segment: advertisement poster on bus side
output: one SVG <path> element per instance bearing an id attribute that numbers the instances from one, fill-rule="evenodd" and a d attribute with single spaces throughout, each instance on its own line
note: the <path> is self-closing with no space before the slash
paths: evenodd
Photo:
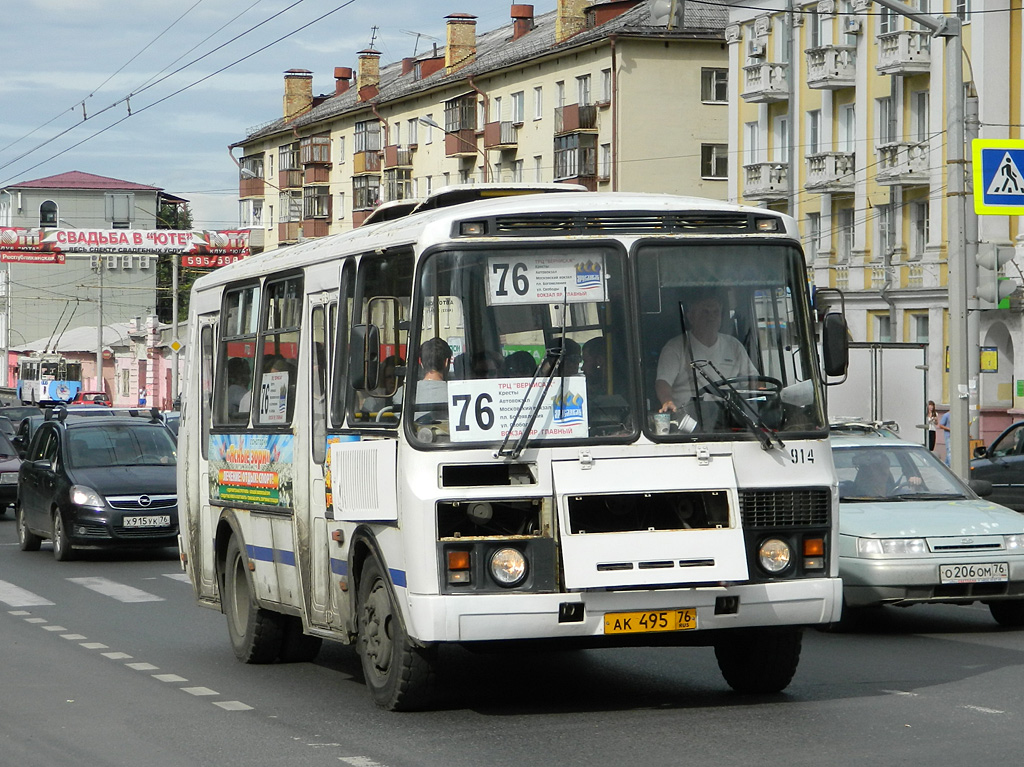
<path id="1" fill-rule="evenodd" d="M 586 438 L 588 434 L 586 376 L 575 376 L 566 379 L 554 378 L 545 395 L 544 390 L 546 380 L 517 378 L 481 379 L 448 382 L 448 403 L 450 438 L 452 442 L 500 440 L 508 435 L 512 440 L 521 437 L 533 411 L 537 407 L 537 414 L 530 431 L 529 439 L 565 439 Z"/>
<path id="2" fill-rule="evenodd" d="M 210 436 L 210 500 L 286 508 L 291 506 L 294 475 L 294 436 L 289 434 L 222 434 Z"/>

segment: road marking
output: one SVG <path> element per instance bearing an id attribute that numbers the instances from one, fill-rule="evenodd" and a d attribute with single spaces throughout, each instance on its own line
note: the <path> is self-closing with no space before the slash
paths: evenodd
<path id="1" fill-rule="evenodd" d="M 47 619 L 38 617 L 29 617 L 24 619 L 26 622 L 35 624 L 48 623 Z"/>
<path id="2" fill-rule="evenodd" d="M 124 652 L 113 651 L 115 652 L 101 653 L 106 657 L 113 660 L 126 660 L 131 659 L 134 657 Z"/>
<path id="3" fill-rule="evenodd" d="M 158 680 L 164 682 L 175 682 L 177 683 L 189 681 L 185 678 L 175 674 L 154 674 L 153 677 Z"/>
<path id="4" fill-rule="evenodd" d="M 159 667 L 149 663 L 143 662 L 139 662 L 137 663 L 130 663 L 124 664 L 128 667 L 134 670 L 143 671 L 151 671 L 158 670 Z"/>
<path id="5" fill-rule="evenodd" d="M 1005 714 L 1005 711 L 983 707 L 971 705 L 963 705 L 962 708 L 969 710 L 978 712 L 982 713 L 997 714 Z"/>
<path id="6" fill-rule="evenodd" d="M 192 583 L 187 573 L 164 573 L 164 577 L 175 580 L 187 583 Z"/>
<path id="7" fill-rule="evenodd" d="M 11 607 L 23 607 L 53 605 L 52 601 L 16 586 L 6 581 L 0 580 L 0 602 L 4 602 Z"/>
<path id="8" fill-rule="evenodd" d="M 882 692 L 892 695 L 906 696 L 911 697 L 916 697 L 919 695 L 917 693 L 905 691 L 895 690 L 891 690 L 883 689 Z"/>
<path id="9" fill-rule="evenodd" d="M 84 640 L 88 638 L 85 635 L 70 633 L 61 635 L 63 639 L 72 640 Z"/>
<path id="10" fill-rule="evenodd" d="M 53 632 L 64 631 L 69 630 L 65 627 L 51 624 L 52 625 L 42 626 L 44 630 Z"/>
<path id="11" fill-rule="evenodd" d="M 201 687 L 196 687 L 180 688 L 184 691 L 191 695 L 198 696 L 218 695 L 219 693 L 209 688 L 199 686 Z"/>
<path id="12" fill-rule="evenodd" d="M 108 645 L 102 643 L 96 642 L 86 642 L 80 644 L 83 648 L 88 649 L 108 649 Z"/>
<path id="13" fill-rule="evenodd" d="M 69 578 L 68 581 L 85 587 L 100 594 L 111 597 L 119 601 L 127 603 L 133 603 L 159 601 L 165 601 L 164 598 L 154 595 L 136 588 L 100 577 L 84 577 L 82 578 Z"/>
<path id="14" fill-rule="evenodd" d="M 253 710 L 253 707 L 238 701 L 219 701 L 212 704 L 225 710 L 234 711 L 249 710 Z"/>
<path id="15" fill-rule="evenodd" d="M 386 766 L 368 757 L 362 756 L 352 756 L 350 757 L 338 757 L 339 761 L 345 762 L 353 767 L 384 767 Z"/>

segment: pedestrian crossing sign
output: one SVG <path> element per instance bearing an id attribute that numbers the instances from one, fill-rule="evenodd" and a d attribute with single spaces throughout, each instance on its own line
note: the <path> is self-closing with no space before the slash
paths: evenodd
<path id="1" fill-rule="evenodd" d="M 975 213 L 982 215 L 1024 215 L 1024 140 L 992 139 L 977 139 L 972 141 L 973 178 L 974 186 L 973 192 Z"/>

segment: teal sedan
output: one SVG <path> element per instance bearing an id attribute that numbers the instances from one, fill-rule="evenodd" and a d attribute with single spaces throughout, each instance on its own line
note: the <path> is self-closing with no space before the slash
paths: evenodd
<path id="1" fill-rule="evenodd" d="M 981 481 L 963 482 L 923 446 L 899 439 L 890 432 L 866 430 L 861 434 L 833 433 L 833 457 L 839 480 L 840 512 L 839 570 L 844 583 L 844 607 L 853 609 L 868 606 L 948 603 L 965 605 L 978 601 L 988 606 L 995 621 L 1006 627 L 1024 627 L 1024 515 L 982 499 L 991 491 L 991 484 Z"/>

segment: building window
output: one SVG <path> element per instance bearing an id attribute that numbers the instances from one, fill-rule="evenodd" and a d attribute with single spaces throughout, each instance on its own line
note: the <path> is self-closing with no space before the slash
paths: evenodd
<path id="1" fill-rule="evenodd" d="M 410 119 L 407 123 L 408 130 L 407 130 L 409 146 L 413 146 L 418 144 L 418 126 L 419 124 L 417 119 Z"/>
<path id="2" fill-rule="evenodd" d="M 701 68 L 701 101 L 711 103 L 728 103 L 728 69 L 720 68 Z"/>
<path id="3" fill-rule="evenodd" d="M 814 260 L 818 258 L 820 248 L 821 230 L 821 217 L 820 213 L 808 213 L 807 218 L 807 256 L 810 260 Z"/>
<path id="4" fill-rule="evenodd" d="M 960 20 L 964 22 L 969 22 L 971 19 L 971 7 L 972 3 L 971 0 L 956 0 L 955 5 L 955 13 Z"/>
<path id="5" fill-rule="evenodd" d="M 267 205 L 267 228 L 269 229 L 274 226 L 274 205 Z"/>
<path id="6" fill-rule="evenodd" d="M 913 124 L 913 140 L 919 143 L 923 143 L 929 141 L 929 123 L 930 95 L 928 91 L 916 91 L 911 96 L 911 109 Z"/>
<path id="7" fill-rule="evenodd" d="M 331 213 L 330 206 L 331 199 L 328 186 L 312 186 L 303 188 L 303 219 L 329 218 Z"/>
<path id="8" fill-rule="evenodd" d="M 58 208 L 56 203 L 52 201 L 45 201 L 40 205 L 39 212 L 39 228 L 52 228 L 58 226 Z"/>
<path id="9" fill-rule="evenodd" d="M 837 262 L 843 264 L 849 264 L 853 250 L 854 238 L 854 211 L 850 208 L 844 208 L 837 211 L 837 217 L 838 234 L 837 243 Z"/>
<path id="10" fill-rule="evenodd" d="M 544 180 L 543 175 L 542 156 L 534 156 L 534 182 L 543 182 Z"/>
<path id="11" fill-rule="evenodd" d="M 523 91 L 519 91 L 511 94 L 511 121 L 516 124 L 522 124 L 524 121 L 525 95 Z"/>
<path id="12" fill-rule="evenodd" d="M 431 123 L 434 123 L 432 113 L 425 116 L 426 123 L 424 123 L 425 130 L 425 134 L 424 143 L 428 145 L 432 143 L 432 133 L 433 129 Z"/>
<path id="13" fill-rule="evenodd" d="M 286 145 L 279 146 L 279 170 L 282 172 L 301 169 L 299 146 L 297 142 Z"/>
<path id="14" fill-rule="evenodd" d="M 745 164 L 750 165 L 759 162 L 759 143 L 760 135 L 758 123 L 756 122 L 745 123 L 745 128 L 746 142 L 744 150 L 744 156 Z"/>
<path id="15" fill-rule="evenodd" d="M 330 164 L 331 160 L 331 141 L 329 135 L 318 135 L 302 138 L 300 144 L 301 160 L 303 164 Z"/>
<path id="16" fill-rule="evenodd" d="M 344 220 L 345 216 L 345 192 L 339 192 L 336 197 L 335 213 L 337 220 Z"/>
<path id="17" fill-rule="evenodd" d="M 379 120 L 369 120 L 355 123 L 354 152 L 358 153 L 370 151 L 379 151 L 381 148 L 380 136 L 381 132 Z"/>
<path id="18" fill-rule="evenodd" d="M 878 255 L 874 260 L 879 260 L 892 257 L 895 246 L 895 236 L 893 216 L 893 206 L 889 204 L 877 206 L 877 221 Z"/>
<path id="19" fill-rule="evenodd" d="M 373 208 L 380 202 L 380 177 L 373 175 L 366 176 L 357 176 L 352 178 L 353 188 L 353 210 L 368 210 Z"/>
<path id="20" fill-rule="evenodd" d="M 303 210 L 303 203 L 302 192 L 297 191 L 293 192 L 284 192 L 280 195 L 279 200 L 280 223 L 293 223 L 301 221 Z"/>
<path id="21" fill-rule="evenodd" d="M 446 133 L 455 131 L 468 130 L 475 130 L 477 126 L 477 118 L 476 99 L 471 96 L 464 96 L 445 102 L 445 108 L 444 129 Z"/>
<path id="22" fill-rule="evenodd" d="M 806 150 L 808 155 L 817 155 L 820 151 L 820 138 L 821 116 L 820 110 L 812 110 L 807 112 L 807 148 Z"/>
<path id="23" fill-rule="evenodd" d="M 912 314 L 912 325 L 915 343 L 929 343 L 929 318 L 927 314 Z"/>
<path id="24" fill-rule="evenodd" d="M 601 101 L 606 104 L 610 103 L 612 94 L 612 76 L 611 69 L 604 69 L 602 72 L 602 90 Z"/>
<path id="25" fill-rule="evenodd" d="M 534 109 L 533 120 L 541 120 L 543 116 L 543 90 L 541 86 L 536 86 L 533 90 L 534 99 L 533 100 Z"/>
<path id="26" fill-rule="evenodd" d="M 891 320 L 888 314 L 873 314 L 874 324 L 874 331 L 875 339 L 879 342 L 891 342 L 892 338 L 891 325 Z"/>
<path id="27" fill-rule="evenodd" d="M 113 228 L 130 228 L 131 222 L 135 220 L 134 209 L 134 194 L 128 193 L 113 193 L 104 195 L 105 220 L 109 222 Z M 259 170 L 262 174 L 262 162 Z"/>
<path id="28" fill-rule="evenodd" d="M 239 201 L 239 225 L 244 228 L 253 227 L 263 227 L 263 200 L 259 199 L 245 199 Z"/>
<path id="29" fill-rule="evenodd" d="M 582 106 L 591 104 L 591 76 L 588 74 L 577 77 L 577 94 L 578 98 L 577 103 Z"/>
<path id="30" fill-rule="evenodd" d="M 910 208 L 912 236 L 911 251 L 911 258 L 917 260 L 922 258 L 928 243 L 929 233 L 929 201 L 912 203 Z"/>
<path id="31" fill-rule="evenodd" d="M 564 81 L 559 81 L 555 83 L 555 107 L 558 108 L 565 106 L 565 85 Z"/>
<path id="32" fill-rule="evenodd" d="M 701 144 L 701 172 L 702 178 L 711 179 L 725 179 L 728 175 L 728 144 Z"/>
<path id="33" fill-rule="evenodd" d="M 855 104 L 844 104 L 839 107 L 839 148 L 841 152 L 852 153 L 855 151 L 856 130 L 855 113 Z"/>
<path id="34" fill-rule="evenodd" d="M 519 183 L 523 182 L 523 178 L 524 160 L 519 159 L 512 162 L 512 182 Z"/>
<path id="35" fill-rule="evenodd" d="M 386 197 L 387 201 L 396 200 L 408 199 L 413 196 L 412 191 L 412 180 L 411 176 L 412 170 L 409 168 L 393 169 L 385 171 L 385 179 Z"/>
<path id="36" fill-rule="evenodd" d="M 575 133 L 556 137 L 554 143 L 554 180 L 596 176 L 596 135 Z"/>
<path id="37" fill-rule="evenodd" d="M 785 115 L 776 117 L 773 123 L 773 161 L 777 163 L 788 163 L 789 157 L 789 120 Z"/>
<path id="38" fill-rule="evenodd" d="M 600 176 L 602 179 L 609 180 L 611 176 L 612 156 L 610 144 L 602 144 L 600 148 Z"/>
<path id="39" fill-rule="evenodd" d="M 878 123 L 877 127 L 878 137 L 878 143 L 881 145 L 888 145 L 896 142 L 896 134 L 895 115 L 893 107 L 893 102 L 891 97 L 884 97 L 876 100 L 876 112 L 878 116 Z"/>
<path id="40" fill-rule="evenodd" d="M 884 6 L 880 6 L 879 11 L 879 33 L 883 34 L 896 31 L 896 26 L 897 16 L 896 11 Z"/>
<path id="41" fill-rule="evenodd" d="M 267 154 L 268 176 L 273 178 L 274 169 L 273 171 L 274 160 L 274 156 L 272 152 Z"/>
<path id="42" fill-rule="evenodd" d="M 488 122 L 501 122 L 502 118 L 502 96 L 494 96 L 491 102 L 493 108 L 490 115 L 488 115 Z"/>
<path id="43" fill-rule="evenodd" d="M 264 158 L 263 154 L 249 156 L 242 157 L 240 161 L 240 172 L 241 178 L 264 179 Z"/>

